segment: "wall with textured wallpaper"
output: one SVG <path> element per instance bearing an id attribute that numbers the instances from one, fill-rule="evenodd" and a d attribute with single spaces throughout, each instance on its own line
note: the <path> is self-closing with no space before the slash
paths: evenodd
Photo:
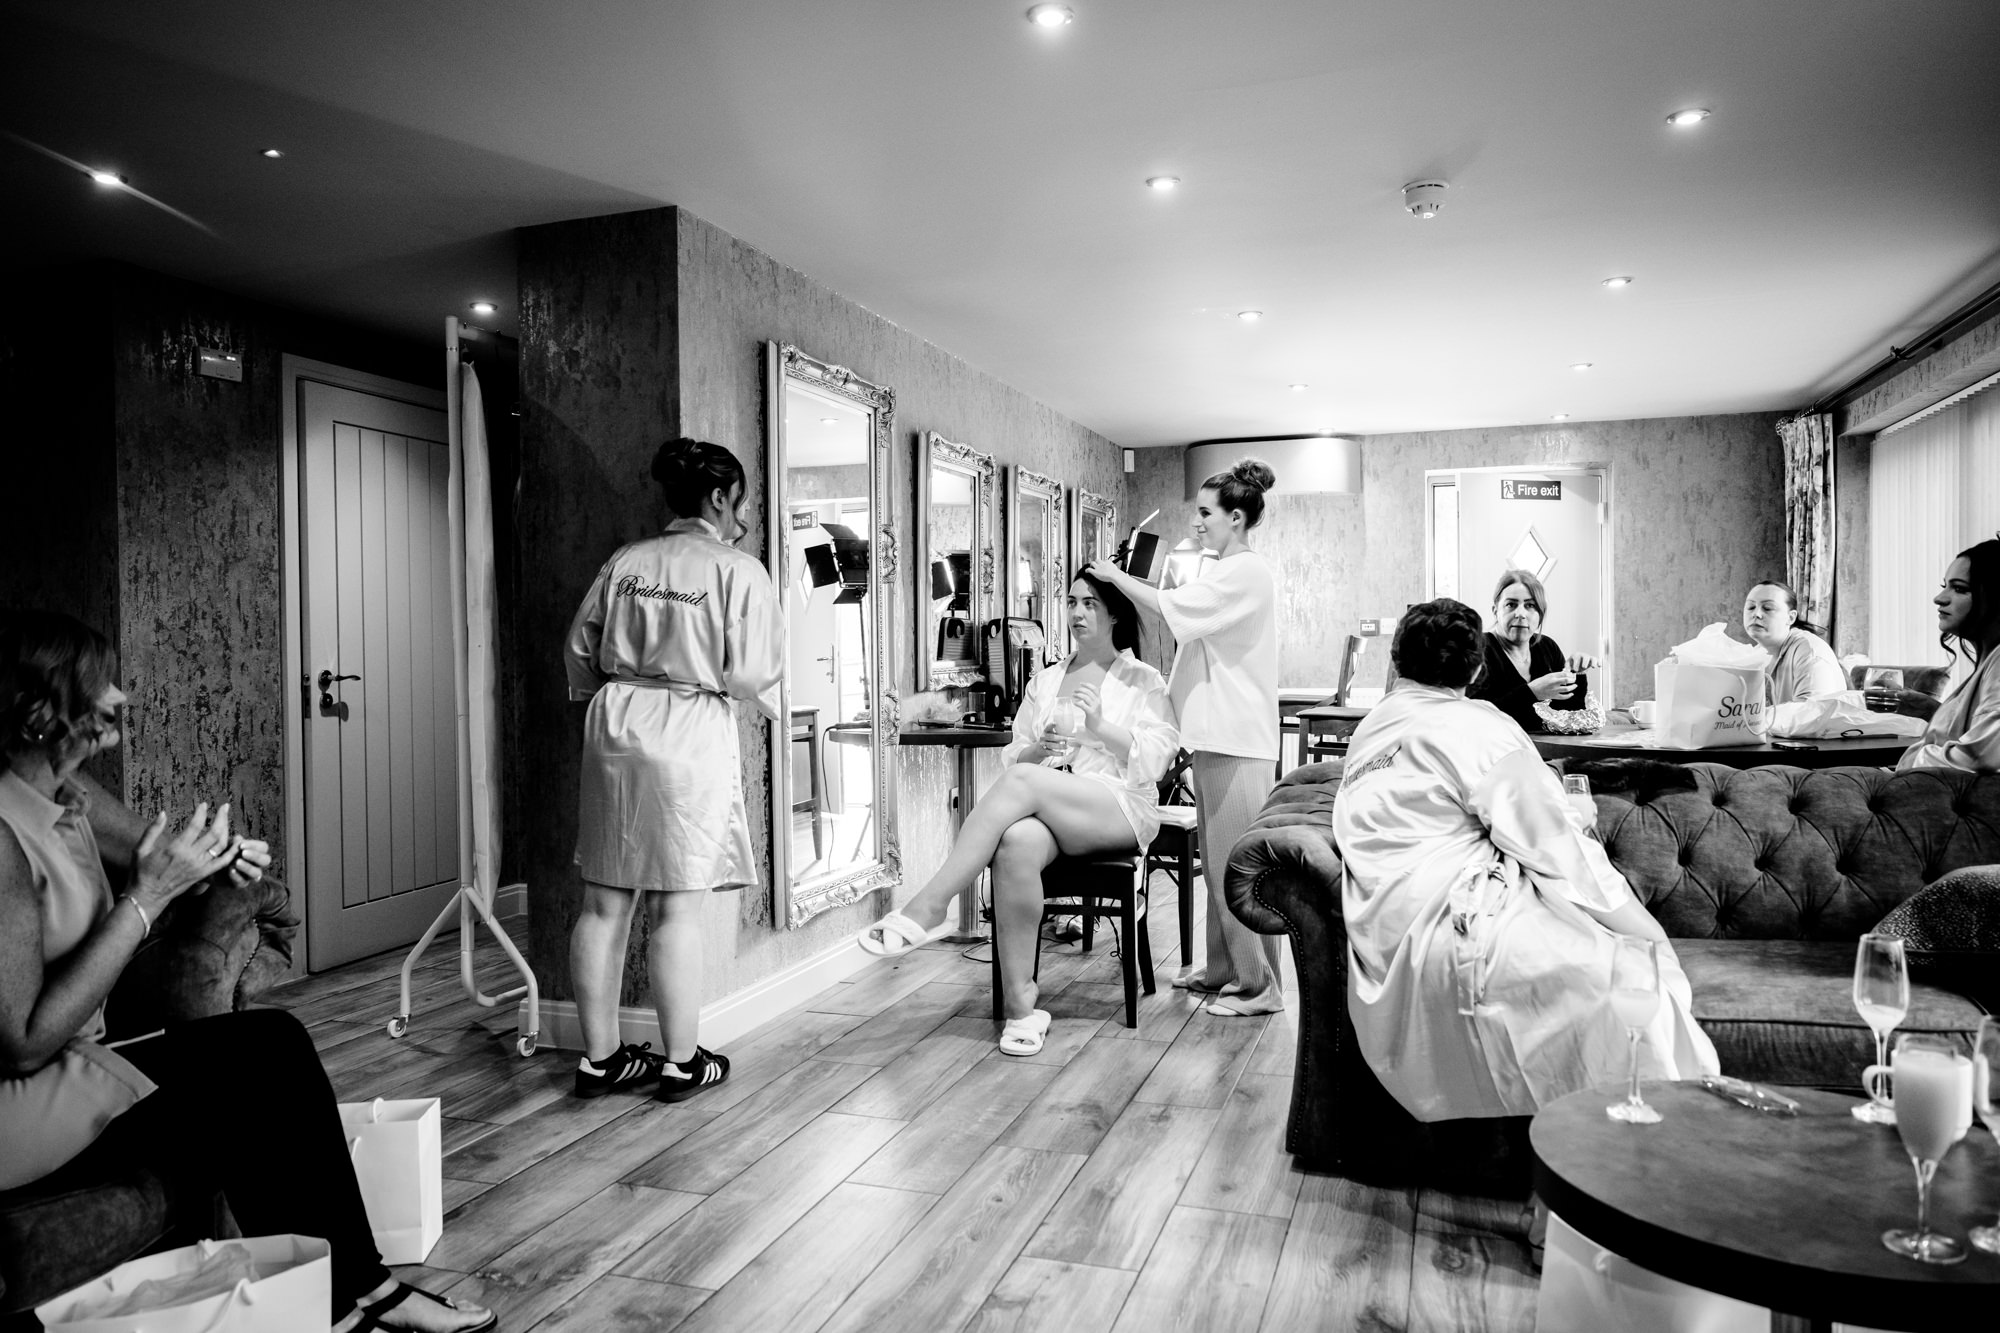
<path id="1" fill-rule="evenodd" d="M 1614 497 L 1614 664 L 1622 702 L 1651 694 L 1651 667 L 1668 648 L 1714 620 L 1734 622 L 1751 579 L 1783 568 L 1782 458 L 1774 430 L 1777 413 L 1476 429 L 1364 437 L 1361 446 L 1363 481 L 1360 495 L 1274 495 L 1253 544 L 1275 565 L 1280 588 L 1280 684 L 1319 685 L 1337 679 L 1339 651 L 1362 617 L 1383 618 L 1385 635 L 1366 646 L 1358 681 L 1381 684 L 1387 660 L 1388 632 L 1405 606 L 1424 597 L 1423 474 L 1428 468 L 1609 463 Z M 1155 526 L 1175 542 L 1186 533 L 1182 449 L 1141 450 L 1125 496 L 1130 512 L 1141 517 L 1157 505 L 1164 509 Z"/>
<path id="2" fill-rule="evenodd" d="M 10 319 L 4 392 L 16 419 L 48 421 L 36 468 L 63 470 L 62 503 L 31 507 L 28 522 L 7 537 L 5 601 L 70 611 L 109 634 L 119 647 L 121 681 L 130 696 L 120 765 L 98 773 L 137 810 L 184 809 L 201 799 L 234 801 L 240 825 L 272 841 L 277 875 L 289 872 L 283 826 L 282 713 L 299 695 L 282 680 L 279 358 L 289 352 L 407 381 L 435 383 L 442 373 L 439 352 L 121 265 L 94 264 L 49 277 L 44 294 L 64 309 L 38 318 L 34 298 L 12 307 L 43 343 L 31 350 Z M 200 346 L 240 351 L 245 376 L 240 383 L 201 378 L 194 371 Z"/>
<path id="3" fill-rule="evenodd" d="M 568 996 L 567 938 L 581 890 L 570 862 L 582 709 L 562 702 L 554 647 L 592 573 L 610 549 L 657 521 L 656 489 L 644 480 L 652 451 L 667 435 L 683 433 L 723 444 L 743 460 L 755 501 L 747 547 L 762 553 L 764 465 L 762 344 L 790 343 L 897 392 L 895 493 L 899 549 L 907 555 L 894 607 L 898 685 L 912 691 L 915 458 L 921 434 L 928 429 L 1105 495 L 1123 491 L 1119 452 L 1110 442 L 689 213 L 660 209 L 536 228 L 520 233 L 524 426 L 523 563 L 541 572 L 540 587 L 523 604 L 522 636 L 531 665 L 544 653 L 551 671 L 529 674 L 524 714 L 530 768 L 549 797 L 525 854 L 532 909 L 532 952 L 547 995 Z M 837 944 L 884 908 L 880 894 L 789 931 L 773 925 L 769 891 L 722 895 L 707 914 L 705 996 L 724 996 Z M 895 754 L 905 883 L 892 896 L 901 902 L 941 860 L 948 846 L 951 755 L 927 746 Z M 755 844 L 768 864 L 766 727 L 739 709 L 745 787 Z M 644 1002 L 637 931 L 627 974 L 626 1003 Z"/>

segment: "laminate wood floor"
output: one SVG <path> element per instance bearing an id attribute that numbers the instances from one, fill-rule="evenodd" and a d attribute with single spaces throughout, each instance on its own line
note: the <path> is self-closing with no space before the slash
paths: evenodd
<path id="1" fill-rule="evenodd" d="M 458 991 L 455 945 L 441 940 L 419 968 L 411 1033 L 395 1042 L 381 1028 L 395 1006 L 398 955 L 366 960 L 271 993 L 309 1025 L 342 1100 L 435 1095 L 443 1099 L 446 1232 L 427 1262 L 402 1276 L 497 1307 L 507 1332 L 586 1330 L 923 1333 L 1076 1330 L 1291 1333 L 1295 1330 L 1532 1330 L 1536 1285 L 1513 1207 L 1417 1190 L 1383 1190 L 1297 1169 L 1281 1144 L 1292 1079 L 1295 1009 L 1272 1017 L 1212 1018 L 1166 984 L 1179 959 L 1171 910 L 1152 916 L 1161 992 L 1143 1001 L 1138 1029 L 1124 1028 L 1117 961 L 1101 932 L 1095 952 L 1045 945 L 1042 1001 L 1055 1023 L 1043 1052 L 1026 1060 L 996 1053 L 984 949 L 971 961 L 941 944 L 873 965 L 728 1048 L 734 1071 L 726 1086 L 673 1107 L 632 1095 L 580 1102 L 570 1095 L 575 1053 L 513 1054 L 512 1006 L 483 1010 Z M 507 984 L 507 968 L 489 942 L 477 972 L 490 990 Z"/>

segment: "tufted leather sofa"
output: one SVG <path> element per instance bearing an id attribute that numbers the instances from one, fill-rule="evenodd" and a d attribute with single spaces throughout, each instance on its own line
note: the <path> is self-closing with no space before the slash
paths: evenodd
<path id="1" fill-rule="evenodd" d="M 1857 1090 L 1861 1067 L 1873 1061 L 1873 1039 L 1849 1002 L 1855 939 L 1928 884 L 1959 867 L 2000 862 L 2000 777 L 1931 770 L 1753 768 L 1615 761 L 1570 767 L 1593 777 L 1600 835 L 1612 860 L 1671 936 L 1693 987 L 1695 1015 L 1715 1042 L 1725 1072 L 1764 1082 Z M 1341 765 L 1334 762 L 1294 770 L 1275 790 L 1230 857 L 1226 889 L 1232 911 L 1256 931 L 1290 935 L 1300 986 L 1299 1040 L 1287 1148 L 1304 1162 L 1361 1179 L 1424 1181 L 1510 1194 L 1525 1189 L 1526 1159 L 1518 1123 L 1487 1120 L 1420 1126 L 1387 1095 L 1361 1058 L 1346 1006 L 1347 956 L 1340 895 L 1341 863 L 1329 823 Z M 1944 982 L 1918 980 L 1904 1030 L 1965 1030 L 2000 998 L 1965 978 L 1983 977 L 2000 987 L 2000 953 L 1986 966 L 1957 970 Z"/>

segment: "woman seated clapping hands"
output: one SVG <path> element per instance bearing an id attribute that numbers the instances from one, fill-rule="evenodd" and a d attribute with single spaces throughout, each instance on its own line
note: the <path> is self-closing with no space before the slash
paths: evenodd
<path id="1" fill-rule="evenodd" d="M 991 788 L 981 794 L 942 866 L 906 904 L 861 932 L 859 943 L 870 952 L 893 956 L 915 949 L 942 922 L 951 899 L 970 890 L 980 870 L 992 866 L 995 939 L 1006 1020 L 999 1047 L 1008 1054 L 1029 1055 L 1041 1049 L 1051 1016 L 1035 1007 L 1038 992 L 1033 972 L 1042 912 L 1041 872 L 1059 855 L 1081 856 L 1135 852 L 1148 844 L 1158 829 L 1157 784 L 1179 745 L 1164 681 L 1156 670 L 1137 658 L 1138 612 L 1126 596 L 1087 573 L 1071 583 L 1067 604 L 1074 651 L 1068 659 L 1035 674 L 1014 720 L 1015 740 L 1001 753 L 1006 768 Z"/>

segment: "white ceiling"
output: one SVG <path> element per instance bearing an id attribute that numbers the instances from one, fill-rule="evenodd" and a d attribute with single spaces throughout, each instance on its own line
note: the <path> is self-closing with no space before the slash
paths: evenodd
<path id="1" fill-rule="evenodd" d="M 512 329 L 512 227 L 675 202 L 1126 446 L 1323 429 L 1357 433 L 1794 407 L 1838 384 L 2000 275 L 2000 12 L 1995 0 L 1209 0 L 1075 0 L 1076 24 L 1051 34 L 1024 22 L 1025 0 L 428 0 L 424 3 L 236 0 L 7 2 L 1 127 L 78 161 L 115 166 L 139 188 L 212 227 L 213 236 L 0 139 L 0 251 L 30 264 L 78 254 L 114 256 L 226 288 L 427 338 L 473 295 L 497 295 Z M 1421 223 L 1400 211 L 1400 185 L 1426 175 L 1451 181 L 1442 215 Z M 1669 130 L 1664 115 L 1689 104 L 1716 111 L 1695 131 Z M 1182 176 L 1185 188 L 1162 198 L 1141 183 L 1158 172 Z M 1598 281 L 1626 272 L 1637 284 L 1612 295 Z"/>

